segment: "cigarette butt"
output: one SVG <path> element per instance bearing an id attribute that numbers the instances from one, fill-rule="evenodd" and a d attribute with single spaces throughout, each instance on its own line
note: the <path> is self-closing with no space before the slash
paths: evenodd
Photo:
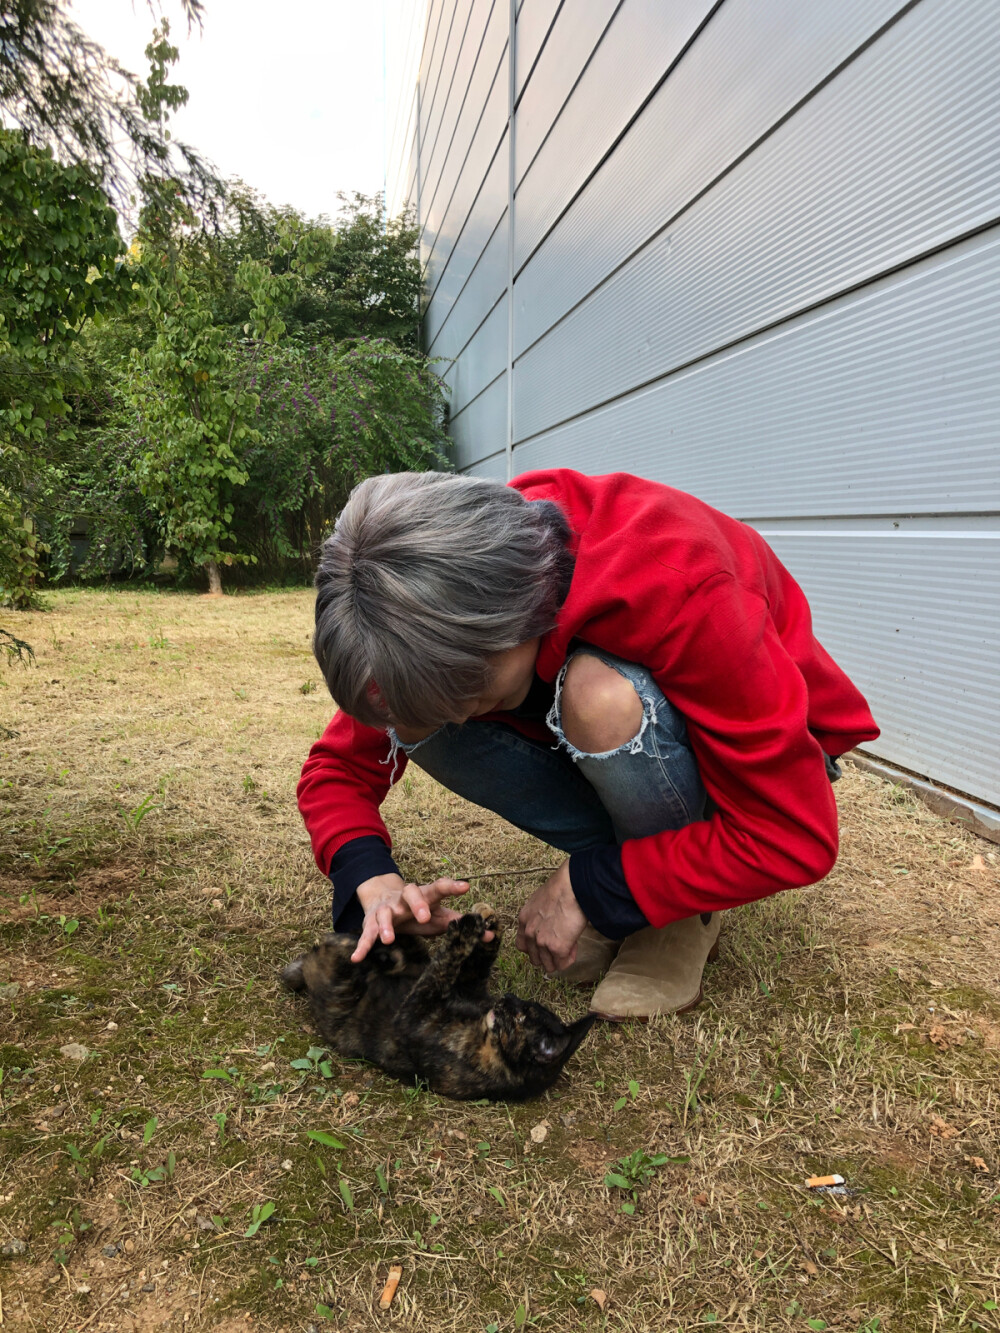
<path id="1" fill-rule="evenodd" d="M 387 1280 L 379 1301 L 379 1308 L 385 1310 L 389 1308 L 391 1304 L 402 1276 L 402 1267 L 398 1265 L 392 1265 L 389 1271 Z"/>
<path id="2" fill-rule="evenodd" d="M 838 1174 L 834 1174 L 823 1176 L 814 1176 L 807 1179 L 806 1183 L 807 1187 L 813 1188 L 839 1186 L 845 1183 L 844 1177 Z"/>

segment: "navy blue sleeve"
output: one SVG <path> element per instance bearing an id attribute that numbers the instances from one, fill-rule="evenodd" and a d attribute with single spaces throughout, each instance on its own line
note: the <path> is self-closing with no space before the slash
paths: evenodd
<path id="1" fill-rule="evenodd" d="M 330 867 L 330 876 L 333 886 L 332 922 L 334 930 L 359 935 L 363 926 L 364 911 L 356 895 L 357 887 L 368 879 L 378 875 L 392 873 L 401 874 L 387 846 L 378 835 L 366 835 L 346 843 L 333 856 Z"/>
<path id="2" fill-rule="evenodd" d="M 573 853 L 569 859 L 569 873 L 574 894 L 581 909 L 593 927 L 608 938 L 620 940 L 650 924 L 636 903 L 628 887 L 622 866 L 620 846 L 610 844 Z"/>

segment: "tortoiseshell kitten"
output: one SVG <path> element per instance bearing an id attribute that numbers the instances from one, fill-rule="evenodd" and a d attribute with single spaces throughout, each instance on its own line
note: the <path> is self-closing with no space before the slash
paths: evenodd
<path id="1" fill-rule="evenodd" d="M 331 933 L 309 953 L 291 962 L 280 975 L 289 989 L 307 992 L 317 1027 L 324 1040 L 342 1056 L 366 1058 L 400 1081 L 424 1080 L 433 1092 L 459 1099 L 521 1100 L 536 1096 L 552 1085 L 597 1018 L 591 1013 L 566 1027 L 548 1008 L 512 995 L 491 996 L 487 984 L 500 947 L 500 930 L 490 908 L 482 906 L 450 923 L 433 955 L 420 937 L 400 934 L 392 945 L 377 943 L 359 964 L 349 961 L 358 941 L 355 935 Z M 495 931 L 492 941 L 483 940 L 485 930 Z"/>

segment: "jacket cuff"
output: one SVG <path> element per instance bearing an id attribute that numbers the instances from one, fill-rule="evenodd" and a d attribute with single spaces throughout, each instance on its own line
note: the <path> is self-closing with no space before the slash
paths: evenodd
<path id="1" fill-rule="evenodd" d="M 360 934 L 364 917 L 364 911 L 356 895 L 358 886 L 373 876 L 392 873 L 401 874 L 386 844 L 377 835 L 366 835 L 352 840 L 340 847 L 331 860 L 330 875 L 333 886 L 332 923 L 333 929 L 353 934 Z"/>
<path id="2" fill-rule="evenodd" d="M 623 868 L 620 847 L 612 844 L 583 850 L 572 854 L 569 859 L 569 870 L 572 889 L 579 905 L 590 924 L 608 938 L 620 940 L 650 924 L 636 902 L 627 884 Z"/>

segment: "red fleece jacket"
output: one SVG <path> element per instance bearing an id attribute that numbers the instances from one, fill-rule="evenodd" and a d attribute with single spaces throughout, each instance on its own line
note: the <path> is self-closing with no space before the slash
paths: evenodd
<path id="1" fill-rule="evenodd" d="M 528 500 L 555 500 L 569 520 L 575 563 L 571 587 L 554 630 L 542 638 L 535 671 L 546 681 L 554 680 L 574 639 L 599 647 L 649 669 L 663 692 L 687 719 L 689 738 L 707 791 L 718 809 L 708 820 L 623 843 L 622 862 L 629 889 L 648 920 L 656 926 L 703 911 L 722 910 L 823 878 L 835 863 L 838 843 L 837 809 L 821 752 L 836 756 L 879 734 L 864 698 L 814 637 L 806 596 L 757 532 L 683 492 L 624 473 L 591 478 L 566 469 L 525 473 L 511 482 Z M 387 735 L 338 713 L 310 751 L 298 787 L 298 801 L 320 869 L 327 874 L 333 853 L 353 838 L 375 834 L 392 846 L 378 809 L 390 786 Z"/>

